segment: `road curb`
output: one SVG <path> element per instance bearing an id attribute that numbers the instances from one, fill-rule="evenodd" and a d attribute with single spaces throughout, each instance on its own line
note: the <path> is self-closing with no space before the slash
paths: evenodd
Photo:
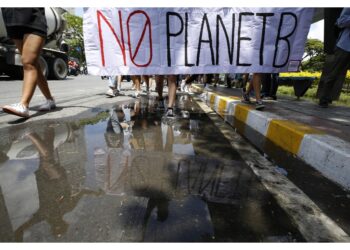
<path id="1" fill-rule="evenodd" d="M 203 88 L 193 83 L 192 88 L 198 92 L 202 92 L 206 104 L 222 117 L 226 122 L 232 126 L 237 122 L 249 127 L 285 151 L 291 153 L 311 166 L 320 172 L 327 178 L 338 184 L 344 188 L 350 191 L 350 144 L 342 139 L 329 135 L 322 131 L 305 124 L 284 118 L 268 111 L 256 111 L 253 106 L 241 102 L 239 97 L 231 96 L 224 96 L 217 94 L 213 91 L 203 91 Z M 244 132 L 244 128 L 240 132 Z"/>

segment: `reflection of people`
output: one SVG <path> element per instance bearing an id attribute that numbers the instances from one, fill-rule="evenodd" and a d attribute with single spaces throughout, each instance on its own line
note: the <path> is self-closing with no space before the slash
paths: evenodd
<path id="1" fill-rule="evenodd" d="M 341 30 L 336 46 L 332 62 L 328 64 L 329 67 L 325 68 L 323 72 L 323 86 L 322 93 L 320 93 L 319 107 L 327 108 L 329 104 L 332 100 L 331 93 L 335 91 L 333 91 L 334 86 L 339 78 L 344 79 L 348 70 L 350 66 L 350 8 L 344 8 L 340 16 L 337 20 L 337 25 Z"/>
<path id="2" fill-rule="evenodd" d="M 33 215 L 31 219 L 22 225 L 16 230 L 15 235 L 17 241 L 22 240 L 23 234 L 24 231 L 34 225 L 42 221 L 46 221 L 51 227 L 52 233 L 56 236 L 62 235 L 68 229 L 68 225 L 63 218 L 64 214 L 72 210 L 84 194 L 100 194 L 96 192 L 88 190 L 83 190 L 73 196 L 71 190 L 71 185 L 68 180 L 65 170 L 59 163 L 54 154 L 54 142 L 55 136 L 53 128 L 49 127 L 45 129 L 43 139 L 37 133 L 30 133 L 27 136 L 39 152 L 39 167 L 35 174 L 39 197 L 39 204 L 40 206 L 37 212 Z"/>
<path id="3" fill-rule="evenodd" d="M 27 118 L 29 115 L 29 105 L 37 85 L 45 97 L 47 101 L 39 107 L 39 110 L 51 110 L 56 108 L 55 102 L 52 96 L 47 82 L 40 67 L 39 61 L 40 53 L 44 45 L 47 34 L 47 26 L 44 8 L 2 8 L 2 12 L 8 35 L 14 42 L 21 55 L 22 59 L 24 77 L 23 80 L 22 97 L 20 102 L 15 104 L 7 105 L 2 108 L 4 112 Z"/>

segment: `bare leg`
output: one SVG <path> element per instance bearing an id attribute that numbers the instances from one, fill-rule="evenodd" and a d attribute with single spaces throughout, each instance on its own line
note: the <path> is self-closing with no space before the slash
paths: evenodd
<path id="1" fill-rule="evenodd" d="M 33 34 L 26 34 L 23 41 L 15 40 L 16 46 L 21 46 L 23 47 L 18 47 L 21 53 L 22 57 L 22 61 L 24 72 L 24 82 L 22 90 L 22 94 L 21 103 L 26 107 L 28 107 L 34 93 L 36 85 L 39 84 L 40 89 L 44 95 L 48 99 L 52 99 L 52 97 L 46 81 L 40 69 L 38 60 L 44 43 L 44 38 Z"/>
<path id="2" fill-rule="evenodd" d="M 168 104 L 168 108 L 173 108 L 174 104 L 175 104 L 176 96 L 176 88 L 177 90 L 176 84 L 176 80 L 177 76 L 175 75 L 169 75 L 168 78 L 168 95 L 169 99 Z"/>
<path id="3" fill-rule="evenodd" d="M 139 75 L 133 75 L 135 76 L 131 76 L 131 78 L 134 84 L 136 91 L 139 92 L 141 91 L 140 82 L 141 84 L 141 76 Z"/>
<path id="4" fill-rule="evenodd" d="M 118 75 L 117 78 L 117 88 L 119 92 L 121 89 L 122 76 L 120 75 Z"/>
<path id="5" fill-rule="evenodd" d="M 143 78 L 146 84 L 146 91 L 149 92 L 150 86 L 150 77 L 148 75 L 144 75 L 146 76 L 143 76 Z"/>
<path id="6" fill-rule="evenodd" d="M 261 86 L 262 74 L 260 73 L 254 73 L 253 76 L 252 83 L 254 90 L 257 103 L 259 101 L 261 101 L 260 90 L 261 90 Z"/>
<path id="7" fill-rule="evenodd" d="M 38 73 L 38 80 L 37 82 L 38 86 L 42 93 L 45 97 L 45 98 L 49 100 L 53 100 L 53 98 L 50 91 L 46 78 L 44 76 L 39 63 L 38 62 L 36 66 Z"/>

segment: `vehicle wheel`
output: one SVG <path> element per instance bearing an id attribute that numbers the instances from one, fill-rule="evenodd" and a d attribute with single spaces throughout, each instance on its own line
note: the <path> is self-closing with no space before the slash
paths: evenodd
<path id="1" fill-rule="evenodd" d="M 13 79 L 18 80 L 22 80 L 23 78 L 23 68 L 22 66 L 10 65 L 12 66 L 8 66 L 4 73 L 9 76 Z"/>
<path id="2" fill-rule="evenodd" d="M 39 58 L 39 63 L 42 71 L 45 78 L 47 79 L 48 75 L 48 65 L 45 59 L 41 56 Z"/>
<path id="3" fill-rule="evenodd" d="M 66 79 L 66 78 L 68 74 L 68 66 L 67 64 L 62 58 L 58 57 L 56 58 L 55 58 L 51 61 L 50 62 L 50 72 L 49 77 L 53 79 L 62 80 Z"/>

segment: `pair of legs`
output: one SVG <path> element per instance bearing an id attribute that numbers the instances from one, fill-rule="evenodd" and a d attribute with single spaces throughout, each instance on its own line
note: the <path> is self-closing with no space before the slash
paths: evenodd
<path id="1" fill-rule="evenodd" d="M 108 76 L 108 80 L 109 82 L 108 87 L 109 87 L 106 93 L 106 95 L 110 97 L 114 97 L 118 95 L 120 90 L 121 90 L 121 86 L 122 76 L 120 75 L 116 76 Z"/>
<path id="2" fill-rule="evenodd" d="M 146 91 L 148 92 L 150 91 L 151 83 L 151 79 L 152 81 L 151 76 L 147 75 L 145 75 L 141 77 L 143 78 L 143 79 L 146 84 Z"/>
<path id="3" fill-rule="evenodd" d="M 260 91 L 261 87 L 262 73 L 254 73 L 250 82 L 249 80 L 248 86 L 244 94 L 249 95 L 250 92 L 254 89 L 256 100 L 258 102 L 262 101 L 261 100 L 261 96 Z"/>
<path id="4" fill-rule="evenodd" d="M 172 109 L 175 103 L 176 97 L 176 87 L 177 89 L 176 83 L 176 79 L 177 79 L 176 75 L 168 75 L 168 108 Z M 155 80 L 156 82 L 158 95 L 161 100 L 163 97 L 163 91 L 164 75 L 157 75 L 155 76 Z"/>
<path id="5" fill-rule="evenodd" d="M 14 41 L 16 46 L 20 52 L 22 58 L 23 70 L 24 74 L 22 92 L 22 97 L 20 103 L 26 107 L 28 107 L 34 93 L 37 85 L 47 100 L 53 100 L 48 84 L 41 70 L 39 62 L 39 58 L 43 45 L 44 47 L 45 38 L 34 34 L 25 34 L 23 40 L 15 39 Z"/>
<path id="6" fill-rule="evenodd" d="M 120 75 L 116 76 L 109 76 L 108 79 L 109 79 L 109 83 L 108 87 L 112 89 L 113 90 L 117 89 L 119 91 L 121 90 L 121 86 L 122 76 Z"/>
<path id="7" fill-rule="evenodd" d="M 250 103 L 249 93 L 254 89 L 256 100 L 255 108 L 258 110 L 260 110 L 264 109 L 265 105 L 263 103 L 261 99 L 261 90 L 260 92 L 262 79 L 263 74 L 261 73 L 254 73 L 251 80 L 248 85 L 247 89 L 243 92 L 243 99 L 242 101 Z"/>
<path id="8" fill-rule="evenodd" d="M 344 50 L 340 48 L 336 48 L 335 51 L 333 60 L 323 69 L 322 75 L 321 79 L 323 80 L 323 87 L 320 91 L 320 99 L 319 106 L 327 108 L 329 103 L 333 100 L 332 95 L 337 96 L 340 94 L 334 94 L 335 90 L 335 86 L 337 82 L 340 78 L 343 83 L 348 69 L 350 65 L 350 52 Z M 341 90 L 338 86 L 337 92 Z"/>
<path id="9" fill-rule="evenodd" d="M 132 79 L 135 90 L 135 96 L 138 97 L 141 92 L 141 75 L 135 75 L 131 76 L 131 81 Z"/>
<path id="10" fill-rule="evenodd" d="M 47 100 L 45 104 L 41 105 L 39 108 L 41 111 L 54 109 L 56 106 L 48 86 L 48 84 L 44 76 L 39 63 L 40 53 L 45 42 L 45 38 L 35 34 L 24 34 L 23 39 L 14 39 L 15 45 L 20 52 L 23 66 L 24 79 L 23 77 L 22 96 L 20 102 L 15 104 L 10 105 L 6 105 L 2 108 L 4 112 L 27 118 L 29 115 L 29 111 L 28 107 L 31 100 L 35 91 L 37 85 Z"/>

